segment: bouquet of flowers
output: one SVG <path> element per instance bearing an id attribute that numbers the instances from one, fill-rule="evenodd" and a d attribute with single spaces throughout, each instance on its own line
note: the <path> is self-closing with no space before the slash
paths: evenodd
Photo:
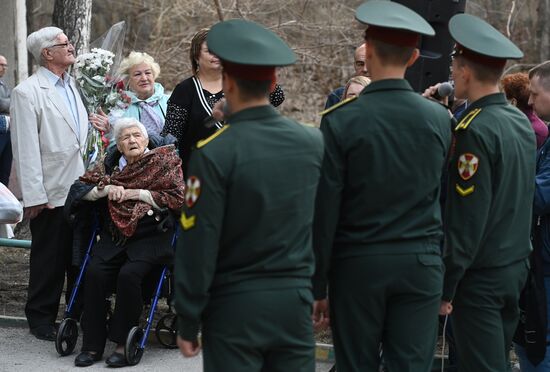
<path id="1" fill-rule="evenodd" d="M 92 48 L 91 52 L 82 54 L 77 57 L 74 67 L 74 75 L 84 103 L 90 114 L 97 113 L 100 107 L 106 114 L 115 109 L 124 110 L 129 103 L 127 98 L 122 93 L 123 83 L 115 74 L 120 63 L 125 31 L 125 22 L 119 22 L 110 28 L 110 30 L 99 39 L 90 44 L 97 47 Z M 87 139 L 83 156 L 86 169 L 90 169 L 97 161 L 102 159 L 105 148 L 108 143 L 103 133 L 90 125 L 88 131 Z"/>

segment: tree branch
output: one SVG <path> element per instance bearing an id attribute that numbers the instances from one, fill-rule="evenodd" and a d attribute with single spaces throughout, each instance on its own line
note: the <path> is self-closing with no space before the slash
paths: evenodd
<path id="1" fill-rule="evenodd" d="M 515 0 L 513 0 L 512 3 L 510 11 L 508 17 L 506 26 L 506 30 L 508 38 L 512 37 L 511 36 L 511 33 L 510 28 L 512 17 L 514 13 L 516 3 Z"/>
<path id="2" fill-rule="evenodd" d="M 224 21 L 223 11 L 221 5 L 220 0 L 214 0 L 215 5 L 219 20 L 222 22 Z"/>

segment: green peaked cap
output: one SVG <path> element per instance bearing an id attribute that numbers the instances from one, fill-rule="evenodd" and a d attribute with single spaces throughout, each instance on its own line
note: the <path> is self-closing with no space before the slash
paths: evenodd
<path id="1" fill-rule="evenodd" d="M 296 62 L 296 56 L 292 50 L 281 38 L 271 31 L 254 22 L 238 19 L 233 19 L 215 24 L 208 33 L 206 42 L 210 51 L 221 59 L 236 64 L 262 66 L 285 66 L 290 65 Z"/>
<path id="2" fill-rule="evenodd" d="M 356 9 L 355 17 L 360 22 L 368 25 L 399 30 L 407 31 L 423 35 L 431 36 L 435 36 L 435 31 L 427 21 L 418 14 L 404 5 L 390 1 L 384 0 L 371 0 L 364 3 Z"/>
<path id="3" fill-rule="evenodd" d="M 449 26 L 450 33 L 454 40 L 463 47 L 478 54 L 498 59 L 519 59 L 523 57 L 523 52 L 510 40 L 491 25 L 479 18 L 468 14 L 457 14 L 450 19 Z"/>

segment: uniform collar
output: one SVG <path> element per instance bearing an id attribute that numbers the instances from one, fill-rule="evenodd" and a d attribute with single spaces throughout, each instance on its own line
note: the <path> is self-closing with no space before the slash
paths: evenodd
<path id="1" fill-rule="evenodd" d="M 229 116 L 226 121 L 231 124 L 236 121 L 244 121 L 252 119 L 256 120 L 268 117 L 279 115 L 279 112 L 271 105 L 262 105 L 241 110 Z"/>
<path id="2" fill-rule="evenodd" d="M 504 94 L 505 93 L 494 93 L 485 96 L 473 102 L 469 105 L 468 110 L 470 110 L 474 108 L 480 108 L 491 105 L 500 104 L 506 104 L 508 103 Z"/>
<path id="3" fill-rule="evenodd" d="M 458 119 L 464 118 L 471 110 L 482 108 L 491 105 L 504 105 L 509 104 L 505 97 L 504 93 L 494 93 L 485 96 L 473 102 L 468 104 L 468 106 L 462 113 Z"/>
<path id="4" fill-rule="evenodd" d="M 382 80 L 374 81 L 369 84 L 359 95 L 363 95 L 378 91 L 391 90 L 406 90 L 411 91 L 413 90 L 408 81 L 404 79 L 384 79 Z"/>

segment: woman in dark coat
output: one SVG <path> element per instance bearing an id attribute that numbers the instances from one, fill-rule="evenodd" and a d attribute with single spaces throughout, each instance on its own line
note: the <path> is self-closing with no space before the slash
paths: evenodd
<path id="1" fill-rule="evenodd" d="M 205 125 L 205 120 L 212 116 L 213 106 L 224 97 L 222 89 L 222 68 L 218 57 L 211 53 L 205 40 L 210 29 L 206 28 L 197 32 L 192 39 L 189 54 L 190 61 L 192 65 L 193 76 L 184 80 L 176 86 L 169 99 L 165 124 L 163 134 L 170 134 L 176 137 L 180 156 L 183 162 L 183 169 L 185 173 L 191 152 L 198 141 L 207 138 L 224 124 L 220 122 L 214 122 L 209 125 Z M 280 86 L 276 85 L 274 90 L 270 95 L 270 103 L 277 108 L 285 99 L 284 92 Z"/>
<path id="2" fill-rule="evenodd" d="M 143 307 L 142 284 L 144 277 L 160 265 L 171 261 L 173 253 L 171 245 L 173 226 L 167 226 L 170 214 L 169 210 L 178 211 L 184 203 L 184 185 L 180 159 L 173 145 L 157 147 L 151 150 L 147 148 L 149 140 L 145 127 L 135 118 L 119 119 L 115 126 L 115 137 L 118 148 L 107 155 L 104 163 L 87 172 L 72 186 L 66 206 L 68 213 L 73 216 L 80 209 L 88 209 L 92 204 L 98 212 L 100 227 L 100 238 L 93 248 L 91 260 L 87 268 L 84 283 L 84 306 L 82 319 L 83 341 L 82 350 L 75 360 L 75 366 L 88 366 L 101 359 L 107 338 L 117 343 L 116 351 L 105 361 L 109 366 L 118 367 L 125 366 L 124 347 L 129 330 L 138 323 Z M 116 303 L 107 336 L 106 326 L 107 310 L 105 306 L 105 298 L 116 289 Z"/>

